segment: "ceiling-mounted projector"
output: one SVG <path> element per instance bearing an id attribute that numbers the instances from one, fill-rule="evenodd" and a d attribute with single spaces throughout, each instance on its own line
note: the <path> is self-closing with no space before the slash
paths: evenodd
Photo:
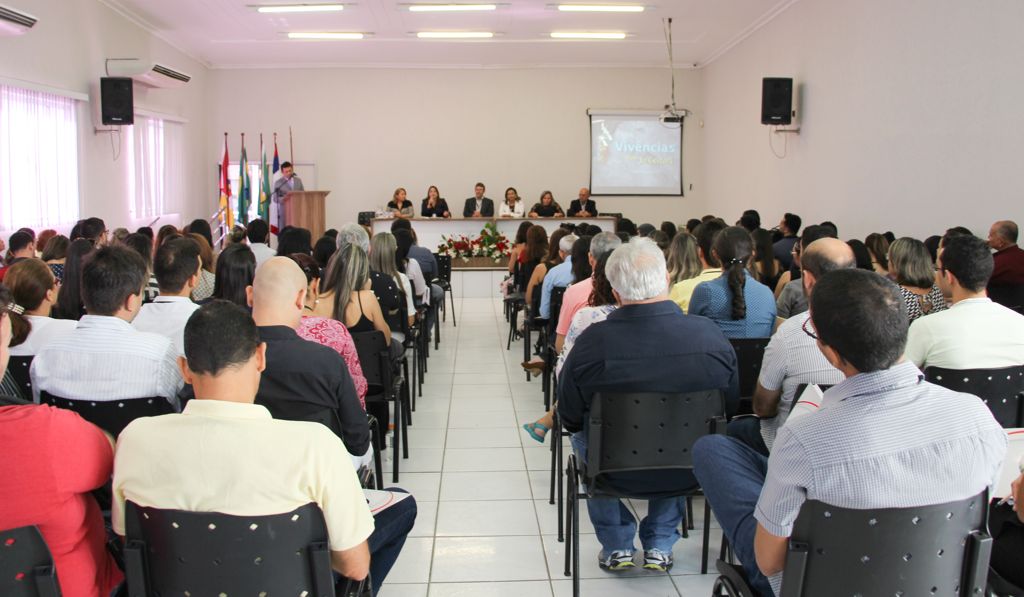
<path id="1" fill-rule="evenodd" d="M 28 14 L 0 4 L 0 36 L 10 36 L 23 34 L 33 27 L 39 20 Z"/>
<path id="2" fill-rule="evenodd" d="M 130 59 L 108 59 L 106 63 L 107 75 L 113 77 L 129 77 L 138 82 L 152 87 L 165 88 L 173 88 L 182 86 L 191 80 L 190 76 L 175 69 L 161 64 L 132 58 Z"/>

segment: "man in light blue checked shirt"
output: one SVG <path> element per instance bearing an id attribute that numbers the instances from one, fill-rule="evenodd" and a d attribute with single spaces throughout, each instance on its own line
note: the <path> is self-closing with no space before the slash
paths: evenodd
<path id="1" fill-rule="evenodd" d="M 979 398 L 928 384 L 914 364 L 901 362 L 909 328 L 906 309 L 896 286 L 881 276 L 864 270 L 839 270 L 824 275 L 815 285 L 810 307 L 811 316 L 802 330 L 815 339 L 824 356 L 846 379 L 826 392 L 821 410 L 787 423 L 779 431 L 769 459 L 734 438 L 712 435 L 699 440 L 693 451 L 696 475 L 754 590 L 764 597 L 780 594 L 788 538 L 804 500 L 813 499 L 844 508 L 865 509 L 923 506 L 965 499 L 992 485 L 1006 450 L 1006 435 Z"/>

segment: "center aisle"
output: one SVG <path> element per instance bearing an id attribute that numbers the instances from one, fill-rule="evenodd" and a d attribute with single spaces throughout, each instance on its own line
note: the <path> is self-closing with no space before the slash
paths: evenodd
<path id="1" fill-rule="evenodd" d="M 539 445 L 521 430 L 520 423 L 536 419 L 544 411 L 539 378 L 528 383 L 521 368 L 522 341 L 505 351 L 507 328 L 500 301 L 489 299 L 456 300 L 458 327 L 452 327 L 451 312 L 443 325 L 440 350 L 430 352 L 426 382 L 409 430 L 410 458 L 401 462 L 401 487 L 413 493 L 419 504 L 418 520 L 379 597 L 559 597 L 571 595 L 571 580 L 563 576 L 564 544 L 557 542 L 557 507 L 548 503 L 550 460 L 549 444 Z M 616 577 L 599 569 L 596 560 L 599 546 L 585 512 L 581 512 L 581 554 L 582 594 L 593 596 L 705 596 L 710 594 L 715 575 L 699 575 L 701 501 L 695 502 L 697 530 L 675 545 L 675 568 L 668 574 L 640 570 Z M 720 530 L 712 528 L 711 563 L 718 553 Z M 644 512 L 645 502 L 633 504 L 634 511 Z"/>

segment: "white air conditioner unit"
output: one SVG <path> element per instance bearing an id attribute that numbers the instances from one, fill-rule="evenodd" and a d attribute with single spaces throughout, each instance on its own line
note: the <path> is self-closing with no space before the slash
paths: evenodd
<path id="1" fill-rule="evenodd" d="M 28 14 L 0 4 L 0 36 L 10 36 L 23 34 L 33 27 L 38 21 L 36 18 Z"/>
<path id="2" fill-rule="evenodd" d="M 153 87 L 164 88 L 173 88 L 182 86 L 191 80 L 191 76 L 170 67 L 158 63 L 148 62 L 138 59 L 107 59 L 106 68 L 108 76 L 117 77 L 130 77 L 137 82 Z"/>

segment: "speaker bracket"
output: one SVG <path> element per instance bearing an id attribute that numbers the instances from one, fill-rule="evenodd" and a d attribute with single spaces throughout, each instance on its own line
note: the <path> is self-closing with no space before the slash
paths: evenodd
<path id="1" fill-rule="evenodd" d="M 779 134 L 786 134 L 784 133 L 799 134 L 801 129 L 798 127 L 797 128 L 783 129 L 774 129 L 772 133 Z"/>

